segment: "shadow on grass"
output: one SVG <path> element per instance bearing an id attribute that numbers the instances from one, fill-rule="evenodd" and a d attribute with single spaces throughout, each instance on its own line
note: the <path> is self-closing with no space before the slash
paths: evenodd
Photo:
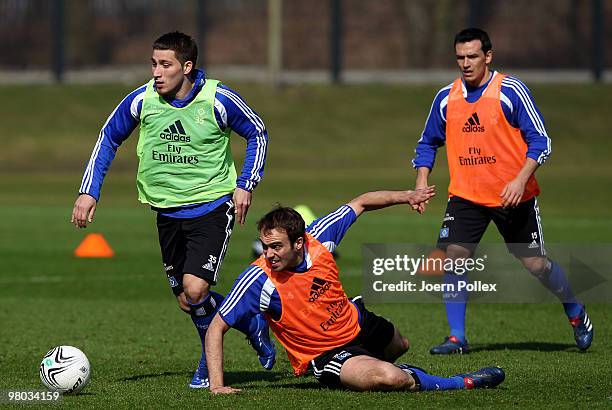
<path id="1" fill-rule="evenodd" d="M 278 384 L 273 387 L 278 388 L 296 389 L 315 390 L 328 390 L 328 388 L 318 382 L 313 380 L 314 381 L 302 382 L 304 383 L 295 382 Z"/>
<path id="2" fill-rule="evenodd" d="M 515 350 L 526 350 L 535 351 L 550 352 L 578 350 L 575 344 L 552 343 L 544 342 L 520 342 L 516 343 L 501 343 L 483 344 L 471 345 L 470 352 L 492 351 Z"/>
<path id="3" fill-rule="evenodd" d="M 274 382 L 282 379 L 286 377 L 285 375 L 278 373 L 263 371 L 231 371 L 225 373 L 225 381 L 230 384 L 245 383 L 256 381 L 261 381 Z M 139 381 L 149 379 L 179 376 L 191 377 L 194 373 L 191 371 L 167 371 L 163 372 L 135 375 L 119 379 L 118 381 L 128 382 L 133 381 Z"/>
<path id="4" fill-rule="evenodd" d="M 307 376 L 307 380 L 303 377 L 297 378 L 286 372 L 248 371 L 230 371 L 224 373 L 224 378 L 227 385 L 231 385 L 236 387 L 253 382 L 262 382 L 274 383 L 273 388 L 290 389 L 319 390 L 326 389 L 323 385 L 318 382 L 311 376 Z M 117 381 L 128 382 L 135 382 L 148 379 L 179 376 L 189 378 L 194 374 L 190 371 L 167 371 L 163 372 L 135 375 L 119 379 Z"/>
<path id="5" fill-rule="evenodd" d="M 226 374 L 226 379 L 235 378 L 233 381 L 237 386 L 251 382 L 262 381 L 273 383 L 270 387 L 277 389 L 292 389 L 317 390 L 328 389 L 311 376 L 296 377 L 286 372 L 279 373 L 251 372 L 230 372 Z"/>
<path id="6" fill-rule="evenodd" d="M 286 377 L 286 375 L 282 373 L 275 372 L 261 371 L 229 371 L 224 373 L 224 378 L 227 385 L 254 382 L 258 381 L 275 382 L 282 379 Z"/>
<path id="7" fill-rule="evenodd" d="M 154 378 L 168 377 L 179 376 L 192 376 L 194 372 L 185 372 L 183 371 L 179 372 L 177 371 L 173 372 L 167 371 L 165 372 L 155 373 L 136 375 L 119 379 L 117 381 L 137 381 Z"/>

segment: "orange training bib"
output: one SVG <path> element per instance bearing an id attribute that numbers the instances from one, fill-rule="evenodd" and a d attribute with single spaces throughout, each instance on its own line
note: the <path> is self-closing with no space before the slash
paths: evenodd
<path id="1" fill-rule="evenodd" d="M 449 196 L 458 196 L 480 205 L 491 207 L 501 207 L 500 194 L 505 186 L 516 177 L 525 163 L 527 147 L 520 130 L 512 127 L 506 119 L 500 104 L 501 83 L 505 75 L 496 73 L 480 98 L 474 103 L 467 102 L 463 95 L 461 78 L 455 79 L 448 98 L 446 132 L 447 156 L 450 175 Z M 521 202 L 526 201 L 539 194 L 540 190 L 533 174 L 528 181 Z"/>
<path id="2" fill-rule="evenodd" d="M 339 271 L 331 253 L 319 242 L 310 235 L 306 233 L 306 249 L 312 264 L 310 269 L 302 273 L 284 271 L 276 272 L 269 268 L 263 256 L 253 262 L 265 271 L 275 286 L 280 296 L 282 307 L 281 318 L 277 321 L 270 320 L 270 328 L 286 350 L 290 361 L 296 375 L 305 373 L 310 361 L 324 352 L 344 345 L 357 337 L 361 329 L 358 320 L 358 310 L 348 299 L 339 280 Z"/>

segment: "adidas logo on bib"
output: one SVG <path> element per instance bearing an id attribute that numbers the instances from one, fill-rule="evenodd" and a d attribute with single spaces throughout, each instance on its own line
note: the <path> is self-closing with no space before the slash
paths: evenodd
<path id="1" fill-rule="evenodd" d="M 464 125 L 462 129 L 462 131 L 467 133 L 470 132 L 483 132 L 485 131 L 485 127 L 480 125 L 480 121 L 479 120 L 478 115 L 475 111 L 467 120 Z"/>
<path id="2" fill-rule="evenodd" d="M 326 292 L 331 286 L 329 282 L 319 278 L 315 277 L 311 286 L 309 302 L 313 302 Z"/>
<path id="3" fill-rule="evenodd" d="M 177 120 L 166 128 L 160 133 L 160 138 L 165 140 L 177 142 L 190 142 L 190 136 L 187 135 L 183 126 L 180 120 Z"/>

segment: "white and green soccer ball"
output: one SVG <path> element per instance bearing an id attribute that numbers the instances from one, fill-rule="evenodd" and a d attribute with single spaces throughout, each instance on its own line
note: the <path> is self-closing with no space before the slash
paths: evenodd
<path id="1" fill-rule="evenodd" d="M 63 394 L 77 393 L 87 385 L 90 379 L 91 372 L 89 360 L 83 352 L 76 347 L 68 346 L 60 346 L 52 348 L 44 357 L 40 365 L 39 373 L 41 381 L 49 390 L 59 392 Z"/>

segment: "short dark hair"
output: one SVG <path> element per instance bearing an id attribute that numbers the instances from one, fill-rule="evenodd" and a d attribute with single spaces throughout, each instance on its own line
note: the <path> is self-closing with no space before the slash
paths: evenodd
<path id="1" fill-rule="evenodd" d="M 152 46 L 153 50 L 173 50 L 175 53 L 178 60 L 183 64 L 188 61 L 192 62 L 195 67 L 198 55 L 198 48 L 194 39 L 190 36 L 181 32 L 175 31 L 164 34 L 155 41 Z"/>
<path id="2" fill-rule="evenodd" d="M 285 230 L 288 236 L 290 243 L 294 244 L 300 237 L 305 238 L 305 222 L 301 215 L 295 210 L 289 207 L 284 207 L 279 205 L 260 219 L 257 224 L 257 228 L 259 232 L 265 231 L 269 231 L 273 229 L 281 229 Z"/>
<path id="3" fill-rule="evenodd" d="M 479 28 L 472 27 L 462 30 L 456 34 L 454 41 L 454 47 L 459 43 L 464 43 L 469 42 L 475 40 L 480 40 L 482 46 L 482 50 L 485 54 L 492 49 L 492 44 L 487 32 Z"/>

